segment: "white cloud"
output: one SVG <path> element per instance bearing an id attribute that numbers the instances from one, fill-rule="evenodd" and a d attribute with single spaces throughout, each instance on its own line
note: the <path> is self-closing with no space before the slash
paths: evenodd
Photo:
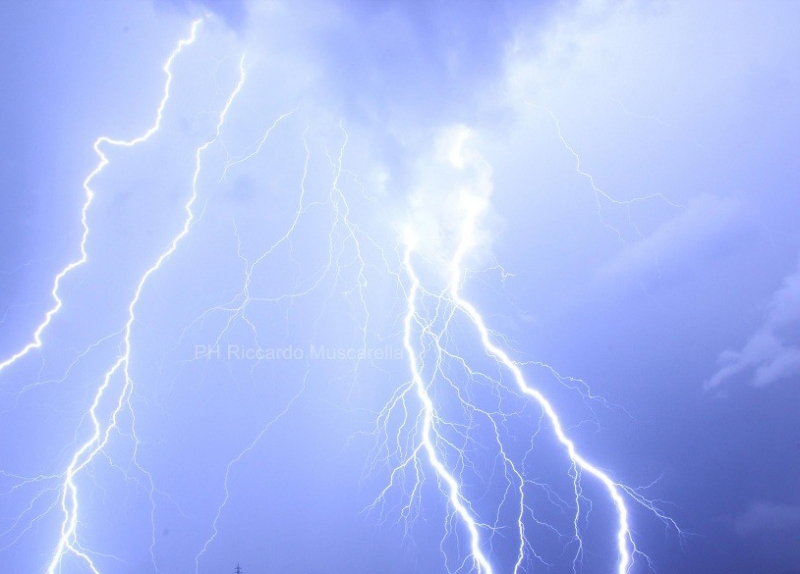
<path id="1" fill-rule="evenodd" d="M 752 371 L 751 383 L 755 386 L 762 386 L 796 375 L 800 375 L 800 347 L 787 340 L 786 329 L 800 325 L 800 268 L 785 278 L 782 285 L 772 297 L 765 321 L 749 338 L 740 351 L 726 350 L 719 355 L 720 368 L 705 384 L 706 389 L 717 387 L 737 375 Z"/>
<path id="2" fill-rule="evenodd" d="M 463 125 L 454 125 L 441 130 L 436 139 L 433 153 L 419 161 L 417 168 L 419 183 L 409 197 L 409 230 L 415 237 L 421 250 L 432 259 L 439 259 L 443 254 L 447 254 L 442 264 L 448 259 L 461 241 L 464 230 L 464 221 L 482 219 L 488 207 L 493 188 L 491 167 L 475 148 L 476 133 Z M 484 245 L 489 238 L 481 228 L 480 221 L 473 221 L 477 227 L 471 230 L 473 242 Z"/>

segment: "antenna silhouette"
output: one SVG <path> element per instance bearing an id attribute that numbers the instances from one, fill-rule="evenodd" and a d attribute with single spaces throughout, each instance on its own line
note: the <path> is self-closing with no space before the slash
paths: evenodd
<path id="1" fill-rule="evenodd" d="M 243 571 L 238 562 L 235 568 L 234 573 L 235 574 L 243 574 Z"/>

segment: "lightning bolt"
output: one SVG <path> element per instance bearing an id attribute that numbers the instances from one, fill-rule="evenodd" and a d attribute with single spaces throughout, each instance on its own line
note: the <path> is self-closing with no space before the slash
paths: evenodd
<path id="1" fill-rule="evenodd" d="M 60 569 L 66 554 L 77 556 L 94 574 L 100 574 L 88 552 L 81 546 L 78 534 L 80 499 L 77 477 L 101 453 L 110 440 L 112 431 L 118 430 L 118 418 L 125 408 L 132 413 L 131 434 L 138 446 L 135 431 L 135 418 L 130 400 L 134 389 L 134 384 L 130 369 L 132 349 L 131 336 L 136 317 L 136 309 L 148 281 L 177 249 L 179 244 L 189 233 L 195 218 L 194 205 L 198 197 L 198 182 L 201 171 L 204 152 L 218 139 L 230 108 L 245 83 L 246 74 L 243 56 L 239 65 L 239 79 L 218 117 L 213 137 L 196 148 L 190 196 L 184 206 L 185 219 L 181 229 L 158 258 L 141 276 L 128 307 L 128 318 L 123 330 L 122 352 L 105 374 L 88 411 L 92 432 L 90 436 L 74 453 L 64 475 L 61 491 L 60 504 L 63 517 L 59 539 L 51 561 L 47 569 L 47 574 L 54 574 Z M 159 109 L 158 122 L 146 135 L 126 145 L 135 145 L 157 131 L 168 93 Z M 101 415 L 101 407 L 106 400 L 112 403 L 111 413 L 105 416 Z M 176 54 L 187 43 L 183 40 L 168 61 L 168 66 Z M 88 181 L 108 163 L 104 160 Z M 196 22 L 192 28 L 192 40 L 197 26 Z M 168 87 L 172 76 L 168 74 Z"/>
<path id="2" fill-rule="evenodd" d="M 82 234 L 79 246 L 80 257 L 67 264 L 55 277 L 51 291 L 51 295 L 54 304 L 46 313 L 42 321 L 33 332 L 32 341 L 0 363 L 0 372 L 17 362 L 33 350 L 41 348 L 43 341 L 42 336 L 53 319 L 64 305 L 60 295 L 61 283 L 68 275 L 88 261 L 87 243 L 89 238 L 90 228 L 88 222 L 88 213 L 96 194 L 91 186 L 92 182 L 106 167 L 111 162 L 102 148 L 106 146 L 130 148 L 145 142 L 158 132 L 161 126 L 164 111 L 170 98 L 170 91 L 173 80 L 172 66 L 174 61 L 183 50 L 195 42 L 197 31 L 202 21 L 198 19 L 192 23 L 189 36 L 179 41 L 177 46 L 163 65 L 166 80 L 162 98 L 157 109 L 155 123 L 141 135 L 129 140 L 116 139 L 106 136 L 99 137 L 93 144 L 93 148 L 99 159 L 98 163 L 85 179 L 83 185 L 85 199 L 81 211 Z"/>

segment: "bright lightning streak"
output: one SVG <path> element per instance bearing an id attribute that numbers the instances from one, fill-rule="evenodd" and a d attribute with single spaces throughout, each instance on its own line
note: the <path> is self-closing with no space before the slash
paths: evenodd
<path id="1" fill-rule="evenodd" d="M 166 76 L 164 91 L 157 110 L 155 123 L 143 134 L 130 140 L 122 140 L 103 136 L 94 141 L 93 148 L 99 159 L 97 166 L 89 174 L 83 182 L 85 197 L 81 213 L 82 236 L 80 242 L 80 257 L 67 265 L 56 275 L 51 292 L 54 304 L 34 331 L 32 340 L 20 350 L 0 363 L 0 372 L 17 362 L 33 350 L 41 348 L 43 342 L 42 335 L 63 305 L 60 293 L 61 283 L 67 275 L 88 261 L 87 245 L 90 229 L 88 222 L 88 213 L 96 193 L 91 187 L 91 183 L 105 168 L 111 162 L 102 148 L 105 144 L 116 147 L 133 147 L 146 141 L 159 131 L 162 122 L 163 114 L 170 97 L 170 91 L 173 80 L 172 67 L 174 61 L 184 48 L 194 43 L 198 27 L 203 21 L 199 19 L 192 22 L 190 35 L 180 41 L 163 66 L 163 70 Z"/>
<path id="2" fill-rule="evenodd" d="M 444 325 L 439 333 L 434 332 L 435 321 L 419 303 L 422 286 L 412 260 L 418 249 L 417 233 L 410 227 L 405 230 L 403 267 L 411 285 L 406 292 L 407 308 L 404 323 L 404 346 L 408 356 L 412 382 L 395 395 L 379 417 L 379 423 L 387 434 L 390 416 L 397 408 L 403 411 L 395 453 L 402 453 L 399 435 L 409 424 L 406 400 L 412 387 L 421 405 L 421 412 L 411 433 L 416 437 L 416 444 L 394 469 L 390 483 L 375 502 L 382 501 L 398 475 L 414 468 L 415 484 L 409 498 L 413 499 L 419 492 L 422 480 L 419 457 L 424 454 L 456 516 L 469 535 L 469 556 L 479 574 L 490 574 L 494 572 L 481 531 L 496 531 L 498 527 L 483 523 L 475 509 L 475 502 L 466 494 L 464 480 L 451 468 L 444 451 L 453 448 L 462 468 L 467 457 L 463 449 L 447 438 L 441 429 L 454 426 L 431 396 L 440 380 L 455 388 L 457 383 L 443 372 L 443 358 L 448 357 L 458 362 L 466 372 L 468 383 L 480 375 L 469 367 L 466 359 L 447 350 L 444 345 L 457 313 L 463 315 L 477 332 L 483 351 L 503 370 L 511 374 L 518 392 L 540 408 L 558 443 L 569 458 L 574 494 L 573 540 L 578 544 L 572 566 L 576 571 L 585 545 L 579 523 L 584 517 L 582 475 L 592 476 L 602 486 L 613 506 L 617 523 L 614 537 L 617 556 L 615 574 L 629 574 L 636 555 L 641 554 L 634 541 L 630 523 L 630 512 L 626 498 L 640 505 L 680 533 L 674 521 L 634 490 L 616 481 L 584 456 L 569 437 L 555 408 L 542 392 L 528 383 L 519 363 L 496 343 L 482 315 L 474 305 L 462 296 L 462 286 L 465 280 L 465 258 L 479 243 L 477 222 L 489 203 L 480 193 L 462 189 L 459 199 L 450 210 L 462 219 L 457 234 L 457 245 L 447 267 L 447 288 L 438 293 L 424 292 L 434 298 L 436 314 L 444 316 Z M 525 487 L 528 482 L 522 469 L 507 452 L 495 417 L 502 419 L 513 413 L 481 409 L 469 396 L 469 390 L 458 391 L 458 399 L 464 408 L 490 420 L 508 485 L 508 492 L 515 489 L 517 500 L 516 527 L 518 542 L 517 558 L 512 569 L 516 573 L 523 569 L 526 552 L 541 560 L 528 539 L 524 517 L 527 510 Z M 437 358 L 432 376 L 426 381 L 423 376 L 424 346 L 415 349 L 412 339 L 417 329 L 420 343 L 425 339 Z M 450 164 L 461 171 L 467 160 L 461 152 L 466 132 L 461 132 L 448 158 Z M 409 517 L 407 506 L 402 516 Z M 508 501 L 505 495 L 500 506 Z"/>
<path id="3" fill-rule="evenodd" d="M 415 239 L 409 234 L 407 238 L 407 246 L 403 263 L 411 280 L 411 286 L 408 296 L 408 310 L 404 322 L 405 331 L 403 340 L 405 349 L 408 354 L 414 388 L 423 406 L 423 419 L 421 433 L 421 445 L 424 449 L 430 463 L 437 475 L 447 484 L 450 503 L 469 531 L 471 552 L 479 572 L 492 573 L 491 565 L 481 549 L 480 526 L 467 507 L 458 481 L 447 469 L 440 459 L 434 444 L 435 440 L 433 427 L 436 408 L 428 393 L 417 362 L 416 353 L 411 341 L 412 331 L 412 323 L 417 316 L 416 299 L 420 284 L 411 264 L 411 255 L 414 249 Z M 414 456 L 418 455 L 416 450 Z"/>
<path id="4" fill-rule="evenodd" d="M 77 529 L 79 524 L 79 491 L 75 477 L 89 465 L 108 443 L 112 431 L 117 429 L 118 417 L 126 406 L 132 411 L 130 399 L 134 384 L 130 372 L 131 350 L 131 335 L 136 316 L 136 308 L 148 280 L 176 250 L 179 244 L 188 234 L 195 218 L 193 208 L 198 196 L 198 183 L 204 153 L 219 137 L 228 112 L 234 100 L 241 90 L 246 79 L 243 56 L 239 66 L 239 81 L 220 112 L 213 137 L 197 148 L 195 152 L 195 164 L 191 187 L 191 194 L 184 207 L 185 217 L 183 227 L 156 261 L 142 276 L 138 283 L 133 297 L 128 306 L 128 319 L 124 327 L 123 351 L 106 373 L 88 411 L 93 430 L 91 436 L 76 450 L 66 471 L 61 494 L 61 509 L 64 516 L 59 541 L 47 570 L 48 574 L 54 574 L 60 567 L 66 554 L 70 553 L 80 558 L 94 574 L 100 574 L 91 558 L 79 545 Z M 122 385 L 113 401 L 114 407 L 104 424 L 98 412 L 112 385 L 113 379 L 119 374 L 122 379 Z"/>
<path id="5" fill-rule="evenodd" d="M 575 467 L 596 477 L 605 487 L 616 508 L 619 524 L 616 536 L 619 555 L 617 573 L 623 574 L 627 573 L 632 560 L 631 554 L 634 549 L 628 518 L 628 510 L 620 491 L 621 487 L 605 473 L 590 463 L 578 453 L 574 443 L 566 435 L 560 419 L 552 405 L 540 392 L 528 385 L 517 363 L 510 358 L 504 351 L 492 342 L 488 330 L 482 317 L 475 307 L 461 296 L 460 287 L 462 280 L 461 264 L 465 255 L 474 242 L 475 220 L 482 209 L 478 203 L 466 217 L 462 226 L 461 241 L 452 262 L 449 289 L 452 300 L 458 308 L 465 312 L 477 329 L 484 348 L 506 368 L 511 371 L 520 391 L 534 399 L 544 411 L 552 426 L 557 439 L 566 449 Z"/>

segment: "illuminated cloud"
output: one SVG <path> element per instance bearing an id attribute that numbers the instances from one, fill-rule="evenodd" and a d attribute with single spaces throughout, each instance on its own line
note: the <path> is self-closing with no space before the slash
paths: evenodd
<path id="1" fill-rule="evenodd" d="M 434 259 L 451 257 L 459 242 L 463 219 L 471 213 L 485 211 L 489 204 L 493 187 L 491 167 L 476 150 L 475 134 L 463 124 L 444 128 L 437 136 L 431 151 L 419 160 L 416 168 L 418 183 L 408 197 L 409 211 L 405 225 L 414 230 L 419 250 L 427 257 Z M 485 230 L 476 230 L 473 247 L 486 243 Z"/>

